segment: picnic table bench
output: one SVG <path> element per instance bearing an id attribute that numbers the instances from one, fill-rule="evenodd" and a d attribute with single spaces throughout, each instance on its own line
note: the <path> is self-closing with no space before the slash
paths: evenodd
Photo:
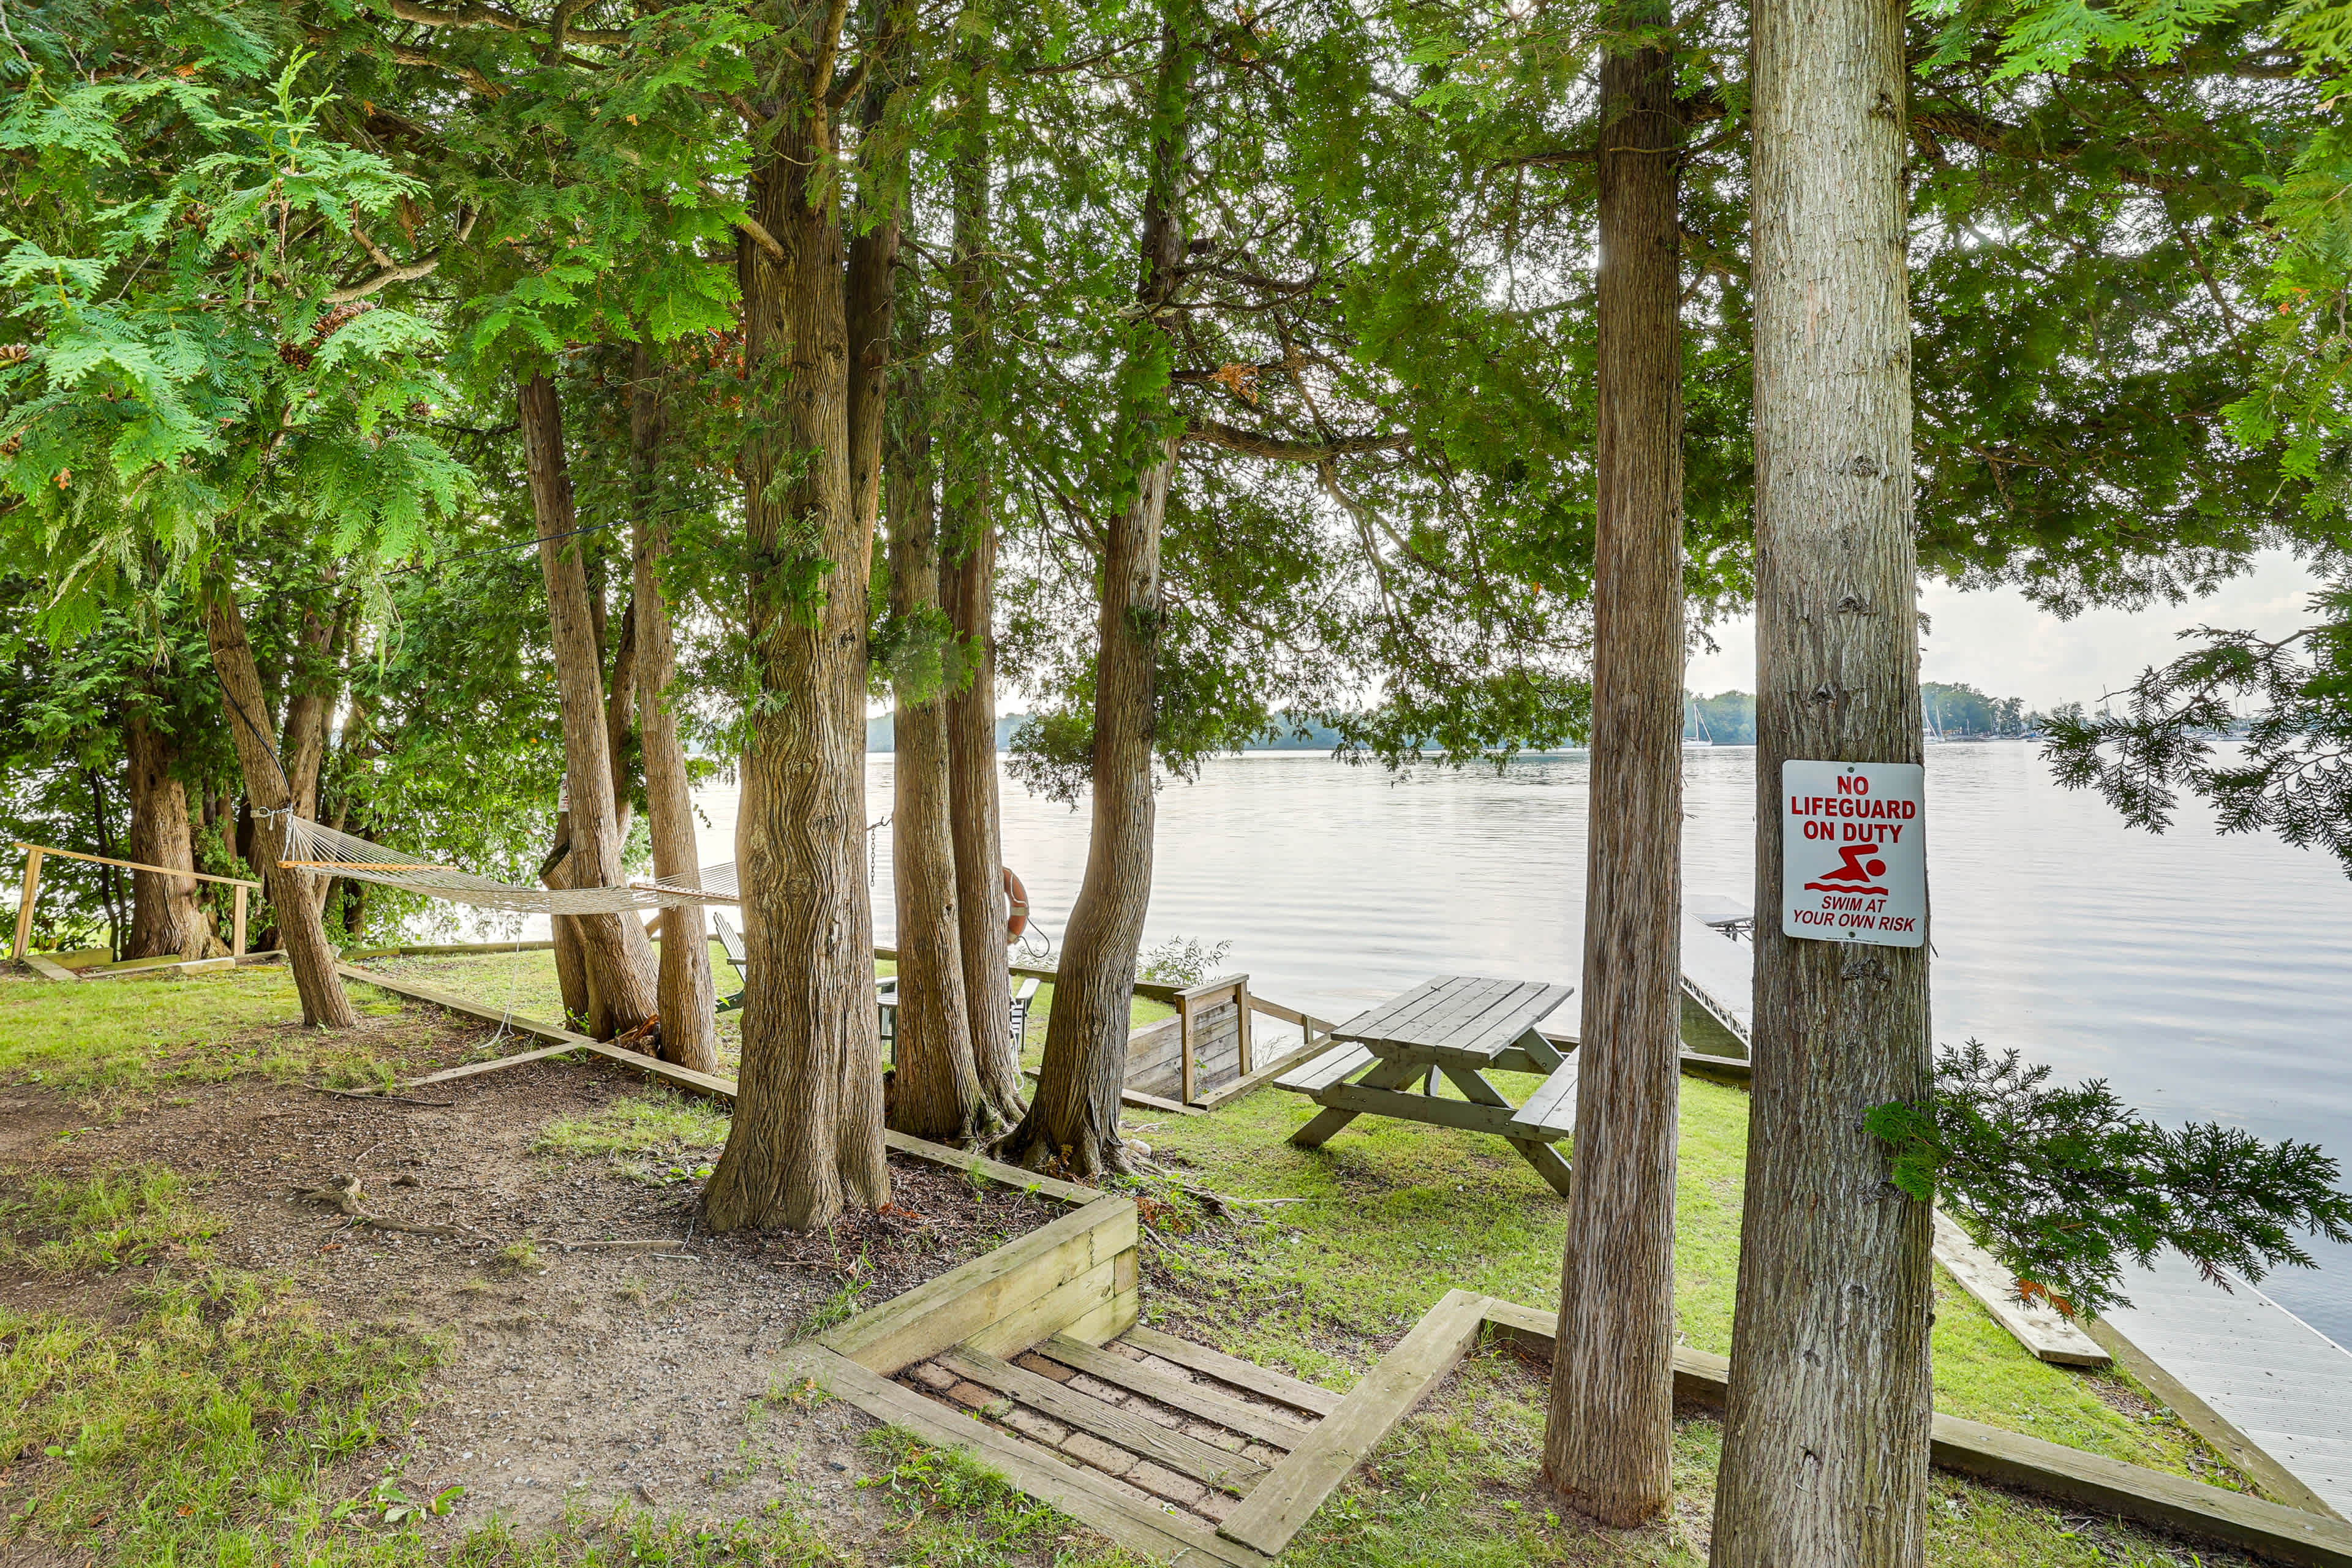
<path id="1" fill-rule="evenodd" d="M 1274 1079 L 1276 1087 L 1304 1094 L 1324 1109 L 1291 1137 L 1298 1147 L 1318 1147 L 1363 1113 L 1503 1136 L 1563 1197 L 1569 1193 L 1570 1165 L 1551 1145 L 1575 1130 L 1577 1064 L 1538 1030 L 1538 1025 L 1571 995 L 1566 985 L 1445 975 L 1429 982 L 1333 1029 L 1336 1048 Z M 1525 1104 L 1516 1106 L 1483 1075 L 1489 1069 L 1547 1075 Z M 1434 1094 L 1441 1075 L 1466 1098 L 1457 1100 Z M 1409 1092 L 1417 1079 L 1423 1092 Z"/>

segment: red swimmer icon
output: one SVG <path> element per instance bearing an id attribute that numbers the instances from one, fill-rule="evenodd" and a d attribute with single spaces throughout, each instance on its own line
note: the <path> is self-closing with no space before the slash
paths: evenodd
<path id="1" fill-rule="evenodd" d="M 1885 895 L 1889 889 L 1874 881 L 1886 871 L 1885 861 L 1875 857 L 1880 845 L 1871 842 L 1839 847 L 1843 865 L 1822 875 L 1823 879 L 1803 883 L 1806 889 L 1831 892 Z"/>

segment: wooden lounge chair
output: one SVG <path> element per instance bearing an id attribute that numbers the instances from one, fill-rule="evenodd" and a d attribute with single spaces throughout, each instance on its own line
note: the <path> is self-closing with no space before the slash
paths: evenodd
<path id="1" fill-rule="evenodd" d="M 741 1007 L 745 993 L 742 988 L 748 982 L 748 960 L 741 935 L 723 913 L 714 913 L 715 934 L 728 961 L 738 975 L 739 988 L 734 994 L 719 1001 L 714 1011 L 720 1014 Z"/>

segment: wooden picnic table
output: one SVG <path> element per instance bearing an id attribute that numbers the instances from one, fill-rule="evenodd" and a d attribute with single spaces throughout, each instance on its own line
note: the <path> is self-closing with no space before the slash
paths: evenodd
<path id="1" fill-rule="evenodd" d="M 1563 1197 L 1569 1193 L 1570 1163 L 1550 1145 L 1573 1132 L 1577 1064 L 1538 1030 L 1538 1025 L 1570 997 L 1572 988 L 1551 984 L 1442 975 L 1333 1029 L 1337 1048 L 1275 1079 L 1276 1086 L 1306 1095 L 1325 1109 L 1291 1137 L 1298 1147 L 1318 1147 L 1362 1113 L 1502 1135 Z M 1523 1105 L 1516 1106 L 1483 1075 L 1488 1069 L 1546 1074 L 1545 1081 Z M 1460 1100 L 1437 1097 L 1434 1091 L 1440 1074 L 1466 1097 Z M 1409 1092 L 1417 1079 L 1423 1092 Z"/>

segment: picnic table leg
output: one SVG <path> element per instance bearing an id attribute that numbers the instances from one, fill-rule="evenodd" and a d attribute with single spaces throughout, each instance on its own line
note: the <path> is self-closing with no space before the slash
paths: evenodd
<path id="1" fill-rule="evenodd" d="M 1507 1139 L 1547 1182 L 1563 1199 L 1570 1196 L 1572 1177 L 1570 1163 L 1549 1144 L 1537 1140 Z"/>
<path id="2" fill-rule="evenodd" d="M 1358 1111 L 1328 1107 L 1293 1134 L 1289 1142 L 1300 1148 L 1318 1147 L 1357 1118 Z M 1377 1089 L 1400 1089 L 1423 1073 L 1420 1066 L 1384 1061 L 1377 1063 L 1360 1081 L 1360 1087 Z"/>
<path id="3" fill-rule="evenodd" d="M 1506 1138 L 1562 1198 L 1570 1196 L 1572 1168 L 1549 1142 L 1532 1139 Z M 1510 1101 L 1475 1069 L 1447 1068 L 1446 1075 L 1471 1102 L 1510 1110 Z"/>

